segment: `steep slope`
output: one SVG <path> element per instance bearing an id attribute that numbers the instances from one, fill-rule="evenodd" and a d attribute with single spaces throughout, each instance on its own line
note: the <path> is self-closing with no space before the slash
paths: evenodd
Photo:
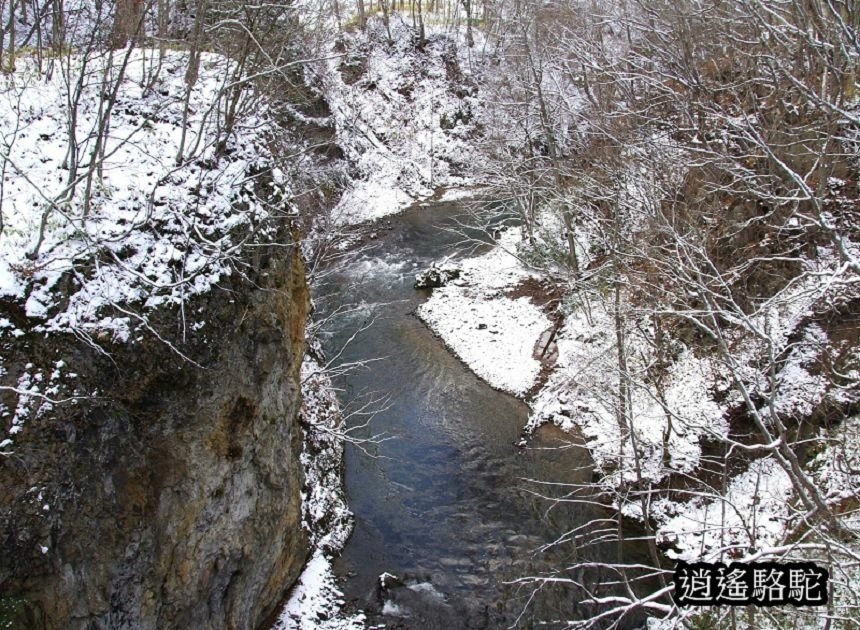
<path id="1" fill-rule="evenodd" d="M 62 164 L 67 115 L 61 78 L 46 79 L 33 64 L 20 63 L 20 76 L 7 77 L 0 113 L 8 143 L 0 263 L 0 541 L 0 625 L 31 628 L 254 628 L 271 615 L 306 560 L 308 543 L 302 524 L 302 429 L 299 422 L 301 373 L 309 300 L 303 264 L 290 220 L 280 211 L 285 184 L 272 163 L 266 136 L 269 121 L 261 107 L 217 149 L 220 131 L 210 109 L 228 61 L 204 54 L 198 80 L 190 95 L 185 158 L 175 163 L 183 118 L 185 53 L 169 53 L 155 72 L 154 51 L 133 51 L 122 81 L 88 211 L 82 182 L 68 194 Z M 79 112 L 81 155 L 88 155 L 89 128 L 101 113 L 98 81 L 82 91 Z M 119 56 L 88 60 L 93 65 L 115 73 Z"/>
<path id="2" fill-rule="evenodd" d="M 205 369 L 187 364 L 158 339 L 147 339 L 133 347 L 114 345 L 108 357 L 70 337 L 42 337 L 26 334 L 13 345 L 4 342 L 4 357 L 29 361 L 30 371 L 62 363 L 62 373 L 75 376 L 77 392 L 93 392 L 73 402 L 53 406 L 35 402 L 37 417 L 15 436 L 14 451 L 2 458 L 3 476 L 0 515 L 4 551 L 0 564 L 5 605 L 25 627 L 96 627 L 125 628 L 200 627 L 253 627 L 270 612 L 303 565 L 307 538 L 301 526 L 300 495 L 302 477 L 299 461 L 302 434 L 298 425 L 299 377 L 308 300 L 299 256 L 277 249 L 254 259 L 260 288 L 249 289 L 244 279 L 230 278 L 224 288 L 232 289 L 229 305 L 219 291 L 194 302 L 195 311 L 209 316 L 209 332 L 188 350 Z"/>
<path id="3" fill-rule="evenodd" d="M 415 201 L 429 196 L 438 188 L 469 185 L 481 128 L 477 78 L 481 70 L 477 51 L 462 45 L 466 29 L 427 25 L 426 42 L 419 41 L 415 30 L 406 23 L 405 16 L 394 14 L 387 29 L 379 16 L 370 17 L 365 31 L 340 33 L 331 47 L 331 57 L 308 71 L 308 79 L 324 96 L 331 111 L 325 122 L 335 128 L 337 142 L 349 167 L 342 185 L 342 197 L 331 213 L 335 223 L 355 223 L 375 219 L 401 211 Z"/>

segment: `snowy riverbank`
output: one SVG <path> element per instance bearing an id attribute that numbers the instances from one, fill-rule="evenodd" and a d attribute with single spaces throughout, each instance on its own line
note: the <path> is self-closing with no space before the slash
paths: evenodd
<path id="1" fill-rule="evenodd" d="M 620 429 L 614 407 L 618 381 L 615 322 L 605 300 L 585 299 L 564 304 L 565 319 L 556 337 L 557 358 L 545 383 L 529 401 L 532 411 L 528 432 L 547 422 L 582 435 L 593 457 L 601 488 L 627 516 L 642 519 L 642 506 L 635 492 L 624 499 L 615 493 L 623 485 L 642 483 L 659 490 L 671 480 L 702 476 L 710 464 L 703 451 L 713 439 L 730 439 L 729 410 L 736 401 L 730 390 L 731 381 L 717 360 L 680 346 L 658 391 L 641 388 L 632 393 L 633 440 Z M 520 247 L 518 229 L 507 229 L 490 252 L 461 261 L 461 277 L 436 290 L 417 313 L 457 356 L 490 385 L 522 397 L 536 384 L 541 365 L 538 357 L 552 326 L 549 314 L 527 297 L 509 298 L 525 280 L 541 278 L 515 255 Z M 657 536 L 670 558 L 689 560 L 717 560 L 733 549 L 742 556 L 748 550 L 769 549 L 781 544 L 793 515 L 791 481 L 772 456 L 753 460 L 727 481 L 725 493 L 703 491 L 655 494 L 648 505 Z M 631 347 L 630 370 L 644 371 L 654 355 L 647 342 L 646 324 L 631 314 L 627 340 Z M 823 474 L 820 481 L 837 497 L 840 490 Z M 844 457 L 826 448 L 819 459 L 829 461 Z"/>
<path id="2" fill-rule="evenodd" d="M 416 47 L 416 33 L 398 13 L 390 19 L 390 36 L 379 16 L 370 17 L 366 31 L 341 33 L 331 49 L 331 58 L 315 67 L 312 82 L 318 85 L 329 106 L 338 144 L 350 166 L 350 174 L 339 202 L 331 212 L 334 223 L 354 224 L 377 219 L 402 211 L 417 200 L 428 198 L 440 187 L 469 185 L 471 166 L 477 158 L 476 138 L 481 106 L 474 75 L 477 70 L 473 49 L 464 45 L 465 27 L 447 29 L 427 23 L 425 46 Z"/>
<path id="3" fill-rule="evenodd" d="M 343 458 L 342 416 L 339 403 L 330 379 L 316 358 L 309 353 L 302 366 L 302 401 L 301 418 L 305 431 L 305 443 L 302 457 L 305 473 L 305 486 L 303 492 L 303 524 L 309 535 L 313 549 L 312 555 L 293 588 L 286 605 L 274 626 L 275 630 L 302 629 L 347 630 L 364 627 L 362 613 L 348 614 L 342 611 L 343 599 L 332 569 L 332 560 L 342 549 L 352 530 L 352 515 L 346 504 L 342 480 Z"/>
<path id="4" fill-rule="evenodd" d="M 522 397 L 537 381 L 541 368 L 537 345 L 542 333 L 548 332 L 552 325 L 547 313 L 527 297 L 510 297 L 511 292 L 525 281 L 537 277 L 522 265 L 514 255 L 519 237 L 517 228 L 510 228 L 502 235 L 497 246 L 486 254 L 462 261 L 460 277 L 446 286 L 434 290 L 431 298 L 418 309 L 417 314 L 445 343 L 459 357 L 478 375 L 493 387 Z"/>

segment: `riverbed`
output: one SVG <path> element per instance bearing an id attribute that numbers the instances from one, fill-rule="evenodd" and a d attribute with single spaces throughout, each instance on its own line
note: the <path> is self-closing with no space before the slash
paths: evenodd
<path id="1" fill-rule="evenodd" d="M 440 203 L 413 208 L 379 226 L 368 247 L 350 257 L 314 288 L 318 320 L 350 305 L 346 311 L 329 318 L 323 336 L 326 349 L 339 365 L 357 364 L 336 381 L 345 410 L 377 411 L 371 416 L 356 414 L 348 420 L 353 432 L 356 443 L 347 443 L 345 480 L 348 502 L 355 515 L 355 530 L 335 566 L 349 606 L 364 610 L 371 623 L 413 628 L 531 627 L 539 622 L 563 626 L 565 620 L 588 617 L 594 610 L 578 604 L 575 588 L 562 583 L 537 589 L 534 583 L 517 583 L 528 576 L 547 576 L 593 582 L 596 576 L 564 568 L 584 559 L 613 562 L 619 558 L 616 544 L 577 548 L 571 541 L 544 548 L 566 531 L 611 515 L 584 503 L 549 501 L 591 481 L 593 466 L 587 450 L 570 435 L 546 426 L 524 447 L 517 445 L 530 411 L 525 403 L 490 387 L 469 371 L 413 313 L 428 294 L 413 288 L 414 274 L 436 260 L 457 255 L 460 236 L 448 230 L 462 218 L 463 208 L 455 203 Z M 393 575 L 382 589 L 379 575 Z M 357 330 L 368 327 L 348 343 Z"/>

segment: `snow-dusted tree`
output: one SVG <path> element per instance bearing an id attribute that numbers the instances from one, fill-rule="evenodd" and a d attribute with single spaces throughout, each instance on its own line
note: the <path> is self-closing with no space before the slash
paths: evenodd
<path id="1" fill-rule="evenodd" d="M 600 399 L 618 424 L 621 443 L 603 487 L 614 489 L 610 504 L 642 519 L 655 573 L 667 562 L 655 556 L 662 522 L 650 507 L 673 493 L 671 479 L 685 476 L 689 505 L 713 505 L 718 515 L 687 534 L 704 542 L 711 526 L 718 534 L 702 551 L 707 559 L 815 559 L 834 570 L 857 557 L 856 526 L 844 502 L 857 485 L 824 483 L 813 467 L 808 440 L 820 440 L 827 462 L 850 419 L 858 398 L 857 341 L 843 338 L 858 298 L 857 195 L 857 8 L 839 2 L 689 0 L 682 2 L 576 2 L 524 12 L 522 2 L 509 5 L 498 14 L 523 18 L 497 36 L 507 70 L 493 88 L 510 96 L 497 107 L 500 135 L 492 147 L 489 173 L 523 211 L 526 260 L 567 279 L 577 305 L 589 300 L 610 316 L 613 331 L 611 384 L 616 395 Z M 773 463 L 771 477 L 785 479 L 791 489 L 791 516 L 776 538 L 764 536 L 756 525 L 735 528 L 733 517 L 758 513 L 732 492 L 732 473 Z M 718 431 L 670 400 L 673 375 L 692 352 L 713 374 L 711 385 L 730 423 Z M 680 469 L 671 446 L 693 432 L 717 451 L 693 470 Z M 678 613 L 659 588 L 655 598 L 622 597 L 611 602 L 598 623 L 644 606 L 668 615 Z M 650 407 L 663 410 L 662 436 L 650 436 L 638 426 Z M 748 498 L 754 506 L 763 501 L 758 485 Z M 565 240 L 571 256 L 556 255 Z"/>

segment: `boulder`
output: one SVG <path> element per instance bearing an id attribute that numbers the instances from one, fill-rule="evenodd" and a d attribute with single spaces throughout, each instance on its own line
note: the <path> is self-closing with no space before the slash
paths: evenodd
<path id="1" fill-rule="evenodd" d="M 435 288 L 445 286 L 449 281 L 460 278 L 461 270 L 453 266 L 447 265 L 434 265 L 425 270 L 416 274 L 414 286 L 416 289 Z"/>

